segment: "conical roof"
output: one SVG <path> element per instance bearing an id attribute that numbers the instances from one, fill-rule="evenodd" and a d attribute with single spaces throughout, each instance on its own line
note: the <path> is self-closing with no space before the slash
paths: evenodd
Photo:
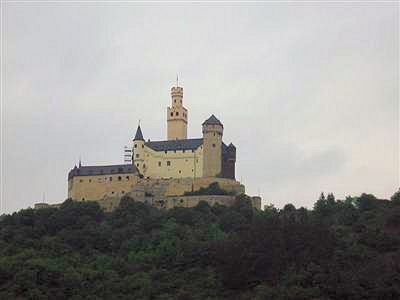
<path id="1" fill-rule="evenodd" d="M 202 125 L 219 125 L 223 126 L 221 122 L 212 114 L 206 121 L 204 121 Z"/>
<path id="2" fill-rule="evenodd" d="M 143 135 L 141 130 L 140 125 L 139 125 L 136 132 L 134 139 L 134 141 L 136 140 L 140 140 L 144 141 Z"/>

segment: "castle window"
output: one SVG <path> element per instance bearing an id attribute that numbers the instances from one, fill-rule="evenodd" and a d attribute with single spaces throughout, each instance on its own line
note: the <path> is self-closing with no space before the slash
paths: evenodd
<path id="1" fill-rule="evenodd" d="M 114 194 L 114 191 L 112 191 L 112 194 Z"/>
<path id="2" fill-rule="evenodd" d="M 109 180 L 112 181 L 112 177 L 109 177 Z"/>
<path id="3" fill-rule="evenodd" d="M 82 198 L 82 201 L 85 201 L 85 198 Z"/>
<path id="4" fill-rule="evenodd" d="M 215 136 L 215 132 L 213 135 Z"/>
<path id="5" fill-rule="evenodd" d="M 216 145 L 214 144 L 211 145 L 214 147 L 216 147 Z"/>
<path id="6" fill-rule="evenodd" d="M 174 103 L 176 103 L 176 99 L 174 99 Z"/>
<path id="7" fill-rule="evenodd" d="M 171 162 L 169 161 L 167 161 L 167 166 L 170 166 L 171 164 Z"/>
<path id="8" fill-rule="evenodd" d="M 139 158 L 139 154 L 136 154 L 136 158 Z"/>
<path id="9" fill-rule="evenodd" d="M 142 148 L 144 148 L 144 145 L 142 145 Z"/>
<path id="10" fill-rule="evenodd" d="M 165 151 L 165 154 L 167 154 L 167 151 Z"/>
<path id="11" fill-rule="evenodd" d="M 195 152 L 192 148 L 192 153 L 194 153 Z"/>
<path id="12" fill-rule="evenodd" d="M 183 153 L 185 153 L 185 150 L 182 150 Z"/>
<path id="13" fill-rule="evenodd" d="M 137 144 L 134 144 L 134 148 L 137 148 Z"/>
<path id="14" fill-rule="evenodd" d="M 139 163 L 137 163 L 137 167 L 139 167 Z"/>
<path id="15" fill-rule="evenodd" d="M 89 179 L 89 183 L 91 183 L 91 179 Z"/>
<path id="16" fill-rule="evenodd" d="M 171 114 L 171 118 L 173 116 L 173 112 L 171 112 L 170 116 Z"/>
<path id="17" fill-rule="evenodd" d="M 80 180 L 81 184 L 83 181 L 81 178 Z"/>
<path id="18" fill-rule="evenodd" d="M 161 161 L 159 161 L 158 164 L 159 167 L 161 167 Z"/>
<path id="19" fill-rule="evenodd" d="M 179 112 L 176 112 L 176 116 L 180 115 L 179 114 Z"/>
<path id="20" fill-rule="evenodd" d="M 120 193 L 124 194 L 126 192 L 123 191 Z"/>
<path id="21" fill-rule="evenodd" d="M 118 176 L 118 181 L 121 181 L 122 179 L 122 177 L 120 176 Z"/>
<path id="22" fill-rule="evenodd" d="M 181 170 L 179 170 L 179 174 L 181 174 Z"/>
<path id="23" fill-rule="evenodd" d="M 146 168 L 146 166 L 147 165 L 143 164 L 143 168 Z"/>

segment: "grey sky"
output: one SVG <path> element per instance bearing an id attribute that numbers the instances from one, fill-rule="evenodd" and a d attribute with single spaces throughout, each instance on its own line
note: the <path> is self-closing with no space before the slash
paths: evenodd
<path id="1" fill-rule="evenodd" d="M 399 187 L 398 20 L 398 4 L 345 4 L 341 3 L 321 4 L 184 4 L 46 4 L 6 3 L 3 12 L 4 81 L 2 123 L 3 145 L 3 211 L 10 212 L 41 202 L 45 191 L 47 203 L 63 202 L 67 195 L 67 173 L 82 156 L 83 165 L 121 163 L 123 146 L 129 145 L 140 118 L 145 139 L 159 140 L 166 139 L 166 108 L 170 103 L 169 91 L 178 72 L 184 91 L 184 104 L 189 110 L 189 137 L 201 137 L 201 124 L 212 112 L 224 123 L 224 142 L 233 142 L 237 148 L 237 179 L 243 181 L 249 194 L 254 195 L 260 191 L 265 203 L 272 203 L 279 207 L 290 202 L 297 206 L 311 207 L 322 191 L 334 193 L 337 198 L 368 192 L 380 197 L 389 198 Z"/>

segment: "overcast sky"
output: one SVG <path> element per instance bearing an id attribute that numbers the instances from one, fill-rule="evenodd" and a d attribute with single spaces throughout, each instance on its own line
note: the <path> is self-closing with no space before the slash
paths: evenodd
<path id="1" fill-rule="evenodd" d="M 224 123 L 224 143 L 234 143 L 237 148 L 236 174 L 250 195 L 261 195 L 265 202 L 280 207 L 287 203 L 311 208 L 321 192 L 333 192 L 338 199 L 364 192 L 388 199 L 399 187 L 399 110 L 398 93 L 399 65 L 398 46 L 399 22 L 398 3 L 377 4 L 345 3 L 318 4 L 179 4 L 96 4 L 80 3 L 48 4 L 6 3 L 3 12 L 3 84 L 2 139 L 3 212 L 11 212 L 30 206 L 45 199 L 49 203 L 59 203 L 67 198 L 67 173 L 82 158 L 83 165 L 118 164 L 123 162 L 123 146 L 130 145 L 140 118 L 144 139 L 166 140 L 166 109 L 170 102 L 170 90 L 178 72 L 180 84 L 184 87 L 184 104 L 189 111 L 189 138 L 201 137 L 201 123 L 213 113 Z"/>

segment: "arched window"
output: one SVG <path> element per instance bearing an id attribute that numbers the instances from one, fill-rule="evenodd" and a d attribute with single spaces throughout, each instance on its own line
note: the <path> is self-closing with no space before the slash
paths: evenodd
<path id="1" fill-rule="evenodd" d="M 176 116 L 180 115 L 179 114 L 179 112 L 176 112 Z"/>

